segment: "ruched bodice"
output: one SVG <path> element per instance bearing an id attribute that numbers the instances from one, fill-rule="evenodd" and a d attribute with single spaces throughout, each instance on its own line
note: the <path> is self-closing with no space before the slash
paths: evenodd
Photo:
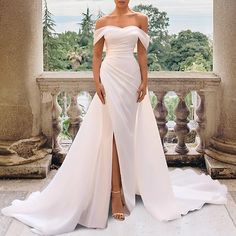
<path id="1" fill-rule="evenodd" d="M 123 27 L 108 25 L 106 26 L 105 26 L 95 30 L 94 35 L 94 40 L 93 44 L 95 45 L 98 40 L 104 36 L 105 41 L 106 55 L 107 56 L 132 56 L 134 51 L 134 49 L 139 38 L 142 43 L 146 49 L 148 48 L 150 37 L 147 33 L 137 26 L 133 25 Z"/>

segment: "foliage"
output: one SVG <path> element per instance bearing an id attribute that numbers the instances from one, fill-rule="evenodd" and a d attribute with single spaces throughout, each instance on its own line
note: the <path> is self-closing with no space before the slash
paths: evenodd
<path id="1" fill-rule="evenodd" d="M 57 46 L 55 38 L 53 37 L 55 32 L 54 26 L 55 28 L 55 22 L 52 17 L 53 16 L 48 9 L 46 0 L 44 2 L 44 8 L 43 27 L 43 38 L 44 66 L 44 70 L 53 70 L 56 65 L 57 67 L 60 62 L 59 63 L 58 57 Z"/>
<path id="2" fill-rule="evenodd" d="M 161 11 L 152 5 L 146 5 L 140 4 L 132 8 L 135 11 L 142 12 L 148 16 L 149 24 L 148 33 L 150 37 L 150 42 L 148 50 L 148 67 L 149 71 L 171 70 L 172 71 L 212 71 L 212 58 L 213 52 L 212 42 L 207 36 L 202 33 L 189 30 L 182 31 L 177 34 L 171 35 L 168 33 L 169 19 L 166 12 Z M 43 30 L 44 67 L 44 71 L 69 71 L 92 70 L 93 44 L 93 33 L 96 20 L 94 20 L 89 8 L 82 15 L 81 22 L 77 24 L 80 25 L 78 32 L 67 31 L 60 33 L 55 33 L 55 22 L 53 19 L 53 15 L 48 9 L 46 0 L 45 0 L 44 5 Z M 169 113 L 167 119 L 174 120 L 174 110 L 178 103 L 178 96 L 166 96 L 164 101 Z M 68 132 L 68 119 L 64 116 L 63 125 L 63 131 L 65 136 L 69 135 Z M 188 107 L 191 112 L 192 100 L 191 94 L 188 94 L 185 99 Z M 155 95 L 150 93 L 149 96 L 153 109 L 157 101 Z M 95 18 L 97 19 L 105 14 L 100 10 Z M 59 103 L 63 102 L 61 97 L 59 97 Z M 188 117 L 192 117 L 191 113 Z"/>
<path id="3" fill-rule="evenodd" d="M 89 9 L 88 7 L 86 13 L 82 13 L 83 17 L 81 23 L 78 23 L 81 25 L 81 29 L 79 30 L 80 40 L 80 46 L 88 46 L 91 41 L 92 36 L 93 38 L 93 26 L 95 22 L 96 21 L 92 20 L 92 14 L 90 14 Z"/>
<path id="4" fill-rule="evenodd" d="M 69 128 L 70 122 L 68 117 L 64 117 L 63 115 L 62 120 L 62 128 L 61 135 L 62 133 L 62 138 L 66 139 L 70 139 L 71 137 L 71 136 L 68 130 L 69 130 Z"/>
<path id="5" fill-rule="evenodd" d="M 172 122 L 175 118 L 175 116 L 174 112 L 179 100 L 177 96 L 165 96 L 164 103 L 168 111 L 167 120 L 172 120 Z"/>
<path id="6" fill-rule="evenodd" d="M 176 35 L 172 35 L 170 41 L 170 49 L 169 54 L 166 61 L 166 65 L 168 70 L 177 71 L 181 71 L 194 69 L 198 68 L 194 65 L 199 65 L 200 71 L 208 71 L 212 69 L 212 53 L 208 37 L 202 33 L 198 32 L 192 32 L 191 30 L 182 31 Z"/>
<path id="7" fill-rule="evenodd" d="M 162 12 L 157 8 L 152 5 L 146 5 L 140 4 L 136 6 L 134 6 L 133 10 L 135 11 L 144 13 L 146 16 L 147 14 L 149 27 L 148 34 L 153 38 L 155 38 L 161 41 L 165 40 L 168 35 L 167 27 L 169 26 L 169 19 L 166 12 Z"/>
<path id="8" fill-rule="evenodd" d="M 151 104 L 152 108 L 154 109 L 157 103 L 157 98 L 155 94 L 154 95 L 153 91 L 149 91 L 149 94 L 148 94 Z"/>
<path id="9" fill-rule="evenodd" d="M 168 121 L 170 120 L 174 121 L 176 117 L 175 116 L 175 110 L 178 104 L 179 100 L 178 96 L 170 96 L 166 95 L 164 99 L 164 103 L 168 111 L 167 119 Z M 185 98 L 186 105 L 188 108 L 190 113 L 189 114 L 188 119 L 191 120 L 193 116 L 192 111 L 192 95 L 190 92 Z"/>
<path id="10" fill-rule="evenodd" d="M 146 5 L 140 4 L 136 6 L 132 9 L 135 11 L 141 12 L 148 16 L 148 33 L 150 37 L 151 41 L 151 43 L 148 49 L 148 62 L 149 70 L 152 71 L 158 71 L 165 67 L 165 59 L 168 48 L 168 41 L 169 37 L 167 28 L 169 25 L 169 19 L 166 12 L 162 12 L 157 8 L 152 5 Z"/>
<path id="11" fill-rule="evenodd" d="M 171 70 L 178 71 L 208 71 L 212 70 L 212 42 L 207 37 L 207 36 L 199 32 L 193 32 L 190 30 L 182 31 L 177 34 L 171 35 L 168 34 L 169 19 L 166 12 L 162 12 L 157 8 L 151 5 L 147 5 L 139 4 L 132 9 L 136 11 L 142 12 L 148 16 L 149 20 L 149 26 L 148 33 L 150 36 L 150 44 L 148 50 L 148 67 L 149 71 Z M 53 71 L 64 70 L 71 71 L 88 70 L 92 70 L 93 44 L 93 32 L 96 20 L 93 20 L 93 16 L 87 7 L 86 12 L 82 14 L 82 19 L 80 23 L 80 29 L 76 32 L 67 31 L 62 33 L 55 33 L 55 23 L 52 18 L 52 14 L 49 11 L 45 0 L 45 10 L 43 23 L 44 39 L 44 69 Z M 103 11 L 99 11 L 96 19 L 104 15 Z"/>

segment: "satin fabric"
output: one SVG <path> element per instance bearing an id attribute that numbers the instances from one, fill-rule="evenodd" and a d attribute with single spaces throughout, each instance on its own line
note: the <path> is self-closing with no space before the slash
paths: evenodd
<path id="1" fill-rule="evenodd" d="M 91 228 L 107 228 L 111 189 L 112 153 L 112 137 L 114 132 L 116 142 L 121 174 L 123 196 L 125 203 L 125 212 L 128 217 L 135 205 L 135 194 L 141 195 L 146 210 L 159 221 L 167 221 L 177 219 L 193 210 L 200 209 L 205 203 L 218 204 L 226 204 L 227 187 L 217 180 L 213 180 L 209 175 L 199 174 L 192 170 L 184 170 L 177 168 L 169 172 L 158 129 L 147 91 L 147 94 L 141 102 L 137 103 L 137 90 L 141 82 L 141 75 L 139 65 L 133 54 L 138 39 L 147 50 L 150 40 L 149 35 L 137 26 L 128 26 L 123 28 L 116 26 L 105 26 L 94 31 L 94 46 L 104 35 L 106 51 L 106 55 L 101 65 L 100 72 L 100 77 L 106 92 L 106 103 L 103 105 L 96 93 L 90 104 L 81 126 L 72 144 L 62 165 L 50 183 L 41 191 L 32 192 L 25 200 L 15 199 L 10 205 L 0 210 L 4 215 L 13 217 L 30 226 L 32 231 L 41 235 L 55 235 L 73 231 L 78 223 Z"/>

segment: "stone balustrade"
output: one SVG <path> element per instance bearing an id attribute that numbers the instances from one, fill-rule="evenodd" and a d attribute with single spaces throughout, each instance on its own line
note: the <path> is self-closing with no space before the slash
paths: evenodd
<path id="1" fill-rule="evenodd" d="M 181 165 L 185 164 L 196 165 L 202 164 L 204 151 L 208 144 L 210 137 L 214 134 L 217 124 L 219 111 L 220 107 L 217 107 L 218 91 L 220 83 L 220 78 L 212 72 L 149 72 L 148 77 L 148 85 L 149 91 L 153 91 L 157 98 L 157 103 L 154 108 L 154 112 L 159 130 L 164 151 L 169 165 Z M 93 97 L 95 93 L 95 87 L 93 79 L 92 71 L 82 71 L 78 72 L 45 72 L 38 77 L 37 81 L 41 94 L 41 120 L 43 133 L 48 137 L 49 143 L 54 153 L 60 153 L 62 149 L 58 137 L 61 131 L 61 121 L 60 116 L 63 113 L 69 117 L 69 132 L 73 140 L 78 130 L 83 119 L 81 107 L 78 105 L 77 100 L 79 92 L 86 91 Z M 168 110 L 164 102 L 164 97 L 170 91 L 175 92 L 178 97 L 178 103 L 174 110 L 175 120 L 174 132 L 177 138 L 177 143 L 173 144 L 165 143 L 165 138 L 168 132 L 167 121 Z M 190 132 L 189 121 L 188 117 L 190 112 L 185 101 L 186 96 L 190 91 L 195 91 L 197 95 L 197 103 L 194 110 L 194 119 L 197 124 L 196 130 L 198 138 L 194 145 L 187 145 L 186 140 L 187 136 Z M 66 94 L 70 99 L 70 104 L 61 107 L 58 102 L 58 98 L 59 94 L 67 99 Z"/>

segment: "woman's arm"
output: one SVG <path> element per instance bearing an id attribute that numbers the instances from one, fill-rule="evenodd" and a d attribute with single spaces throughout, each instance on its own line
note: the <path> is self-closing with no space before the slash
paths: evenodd
<path id="1" fill-rule="evenodd" d="M 141 42 L 140 39 L 138 39 L 137 48 L 138 61 L 140 68 L 141 77 L 142 81 L 138 90 L 138 97 L 137 102 L 141 102 L 146 94 L 146 90 L 148 81 L 148 76 L 147 57 L 147 51 Z M 141 29 L 147 33 L 148 31 L 148 17 L 145 15 L 140 15 L 139 18 L 141 20 L 139 20 L 141 27 Z"/>
<path id="2" fill-rule="evenodd" d="M 100 79 L 100 69 L 102 61 L 102 55 L 104 44 L 104 37 L 102 37 L 102 38 L 98 40 L 94 46 L 93 51 L 93 58 L 92 62 L 93 76 L 95 83 L 96 91 L 101 101 L 101 102 L 105 104 L 105 91 Z M 95 29 L 97 29 L 101 27 L 101 21 L 99 20 L 97 20 L 95 27 Z"/>

